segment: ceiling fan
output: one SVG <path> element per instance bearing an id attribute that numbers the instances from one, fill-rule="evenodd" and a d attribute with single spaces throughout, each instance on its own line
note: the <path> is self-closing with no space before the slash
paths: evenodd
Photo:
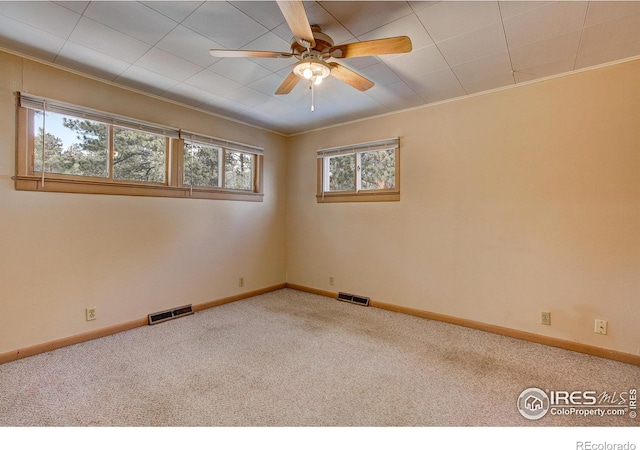
<path id="1" fill-rule="evenodd" d="M 361 91 L 365 91 L 374 86 L 373 82 L 348 68 L 336 62 L 328 62 L 330 58 L 342 59 L 347 58 L 411 52 L 412 48 L 411 40 L 407 36 L 402 36 L 338 45 L 316 25 L 310 25 L 302 1 L 285 1 L 276 1 L 293 35 L 290 52 L 216 49 L 209 50 L 211 55 L 217 57 L 279 58 L 288 58 L 295 57 L 298 61 L 291 72 L 274 93 L 278 95 L 288 94 L 300 80 L 310 80 L 313 96 L 313 86 L 321 83 L 324 78 L 332 76 Z"/>

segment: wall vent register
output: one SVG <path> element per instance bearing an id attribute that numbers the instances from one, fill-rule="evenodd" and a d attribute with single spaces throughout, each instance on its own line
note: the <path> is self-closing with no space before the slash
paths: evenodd
<path id="1" fill-rule="evenodd" d="M 193 310 L 192 305 L 186 305 L 180 307 L 168 310 L 158 312 L 154 313 L 148 315 L 148 319 L 149 325 L 152 325 L 174 319 L 184 316 L 194 314 Z"/>
<path id="2" fill-rule="evenodd" d="M 358 304 L 364 306 L 369 306 L 369 298 L 361 296 L 350 294 L 342 292 L 339 292 L 337 299 L 343 301 L 350 303 Z"/>

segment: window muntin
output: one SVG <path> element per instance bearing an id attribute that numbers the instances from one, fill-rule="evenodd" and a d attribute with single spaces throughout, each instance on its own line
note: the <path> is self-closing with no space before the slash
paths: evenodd
<path id="1" fill-rule="evenodd" d="M 318 150 L 318 189 L 317 198 L 319 202 L 364 201 L 399 201 L 399 138 L 393 138 L 384 140 Z"/>

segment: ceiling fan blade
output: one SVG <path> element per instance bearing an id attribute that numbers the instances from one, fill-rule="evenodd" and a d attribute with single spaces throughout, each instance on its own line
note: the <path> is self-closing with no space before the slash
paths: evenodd
<path id="1" fill-rule="evenodd" d="M 299 80 L 299 77 L 295 73 L 291 72 L 285 79 L 281 85 L 278 88 L 275 93 L 277 95 L 282 95 L 290 93 L 293 88 L 295 87 Z"/>
<path id="2" fill-rule="evenodd" d="M 340 80 L 361 91 L 365 91 L 369 89 L 374 86 L 373 82 L 351 70 L 346 67 L 334 62 L 327 63 L 332 67 L 331 75 Z"/>
<path id="3" fill-rule="evenodd" d="M 210 49 L 210 54 L 215 57 L 234 57 L 257 58 L 287 58 L 293 56 L 293 54 L 280 52 L 268 51 L 246 50 L 239 50 L 217 49 Z"/>
<path id="4" fill-rule="evenodd" d="M 398 36 L 389 38 L 366 41 L 344 44 L 333 47 L 330 51 L 331 56 L 337 58 L 347 58 L 399 53 L 406 53 L 412 51 L 412 44 L 410 38 L 406 36 Z"/>
<path id="5" fill-rule="evenodd" d="M 306 14 L 303 2 L 299 0 L 295 1 L 279 0 L 277 3 L 287 23 L 298 43 L 306 48 L 315 48 L 315 41 L 308 18 Z"/>

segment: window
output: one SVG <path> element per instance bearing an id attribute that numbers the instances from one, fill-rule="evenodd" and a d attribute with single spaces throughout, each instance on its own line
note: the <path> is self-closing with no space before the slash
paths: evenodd
<path id="1" fill-rule="evenodd" d="M 324 190 L 327 192 L 356 191 L 356 154 L 347 155 L 328 156 L 324 162 L 328 169 L 325 172 L 325 183 Z"/>
<path id="2" fill-rule="evenodd" d="M 106 124 L 88 120 L 80 120 L 58 113 L 35 110 L 34 115 L 35 126 L 32 133 L 34 141 L 34 172 L 39 172 L 105 178 L 109 178 L 109 156 L 108 139 L 109 129 Z"/>
<path id="3" fill-rule="evenodd" d="M 219 139 L 188 132 L 180 132 L 184 142 L 184 165 L 183 184 L 193 190 L 210 192 L 215 190 L 253 192 L 260 191 L 261 178 L 259 172 L 262 156 L 262 150 L 248 145 Z"/>
<path id="4" fill-rule="evenodd" d="M 318 151 L 318 202 L 378 201 L 399 201 L 399 138 L 385 140 L 332 148 Z"/>
<path id="5" fill-rule="evenodd" d="M 201 144 L 191 141 L 185 141 L 184 146 L 184 163 L 185 167 L 184 176 L 184 185 L 200 187 L 220 187 L 220 183 L 221 175 L 220 171 L 222 166 L 219 163 L 221 159 L 222 148 L 205 144 Z"/>
<path id="6" fill-rule="evenodd" d="M 117 180 L 126 180 L 142 182 L 165 183 L 166 179 L 166 158 L 168 143 L 164 137 L 141 131 L 132 130 L 123 128 L 113 127 L 113 178 Z"/>
<path id="7" fill-rule="evenodd" d="M 33 96 L 21 93 L 18 111 L 18 135 L 16 189 L 25 190 L 175 197 L 186 197 L 256 201 L 262 201 L 262 149 L 213 137 L 184 133 L 179 130 Z"/>
<path id="8" fill-rule="evenodd" d="M 252 189 L 253 171 L 253 161 L 251 155 L 245 154 L 240 152 L 226 151 L 225 154 L 225 178 L 224 185 L 227 189 L 250 190 Z"/>
<path id="9" fill-rule="evenodd" d="M 395 164 L 395 149 L 380 150 L 363 152 L 358 154 L 359 160 L 358 165 L 360 169 L 359 173 L 360 181 L 361 190 L 391 190 L 395 189 L 395 181 L 396 177 Z"/>
<path id="10" fill-rule="evenodd" d="M 165 172 L 167 148 L 168 143 L 164 136 L 115 126 L 99 122 L 53 112 L 33 110 L 36 125 L 33 130 L 34 148 L 33 164 L 35 173 L 40 173 L 102 178 L 112 180 L 122 180 L 159 183 L 164 183 L 166 176 Z M 113 141 L 113 146 L 108 145 Z"/>

